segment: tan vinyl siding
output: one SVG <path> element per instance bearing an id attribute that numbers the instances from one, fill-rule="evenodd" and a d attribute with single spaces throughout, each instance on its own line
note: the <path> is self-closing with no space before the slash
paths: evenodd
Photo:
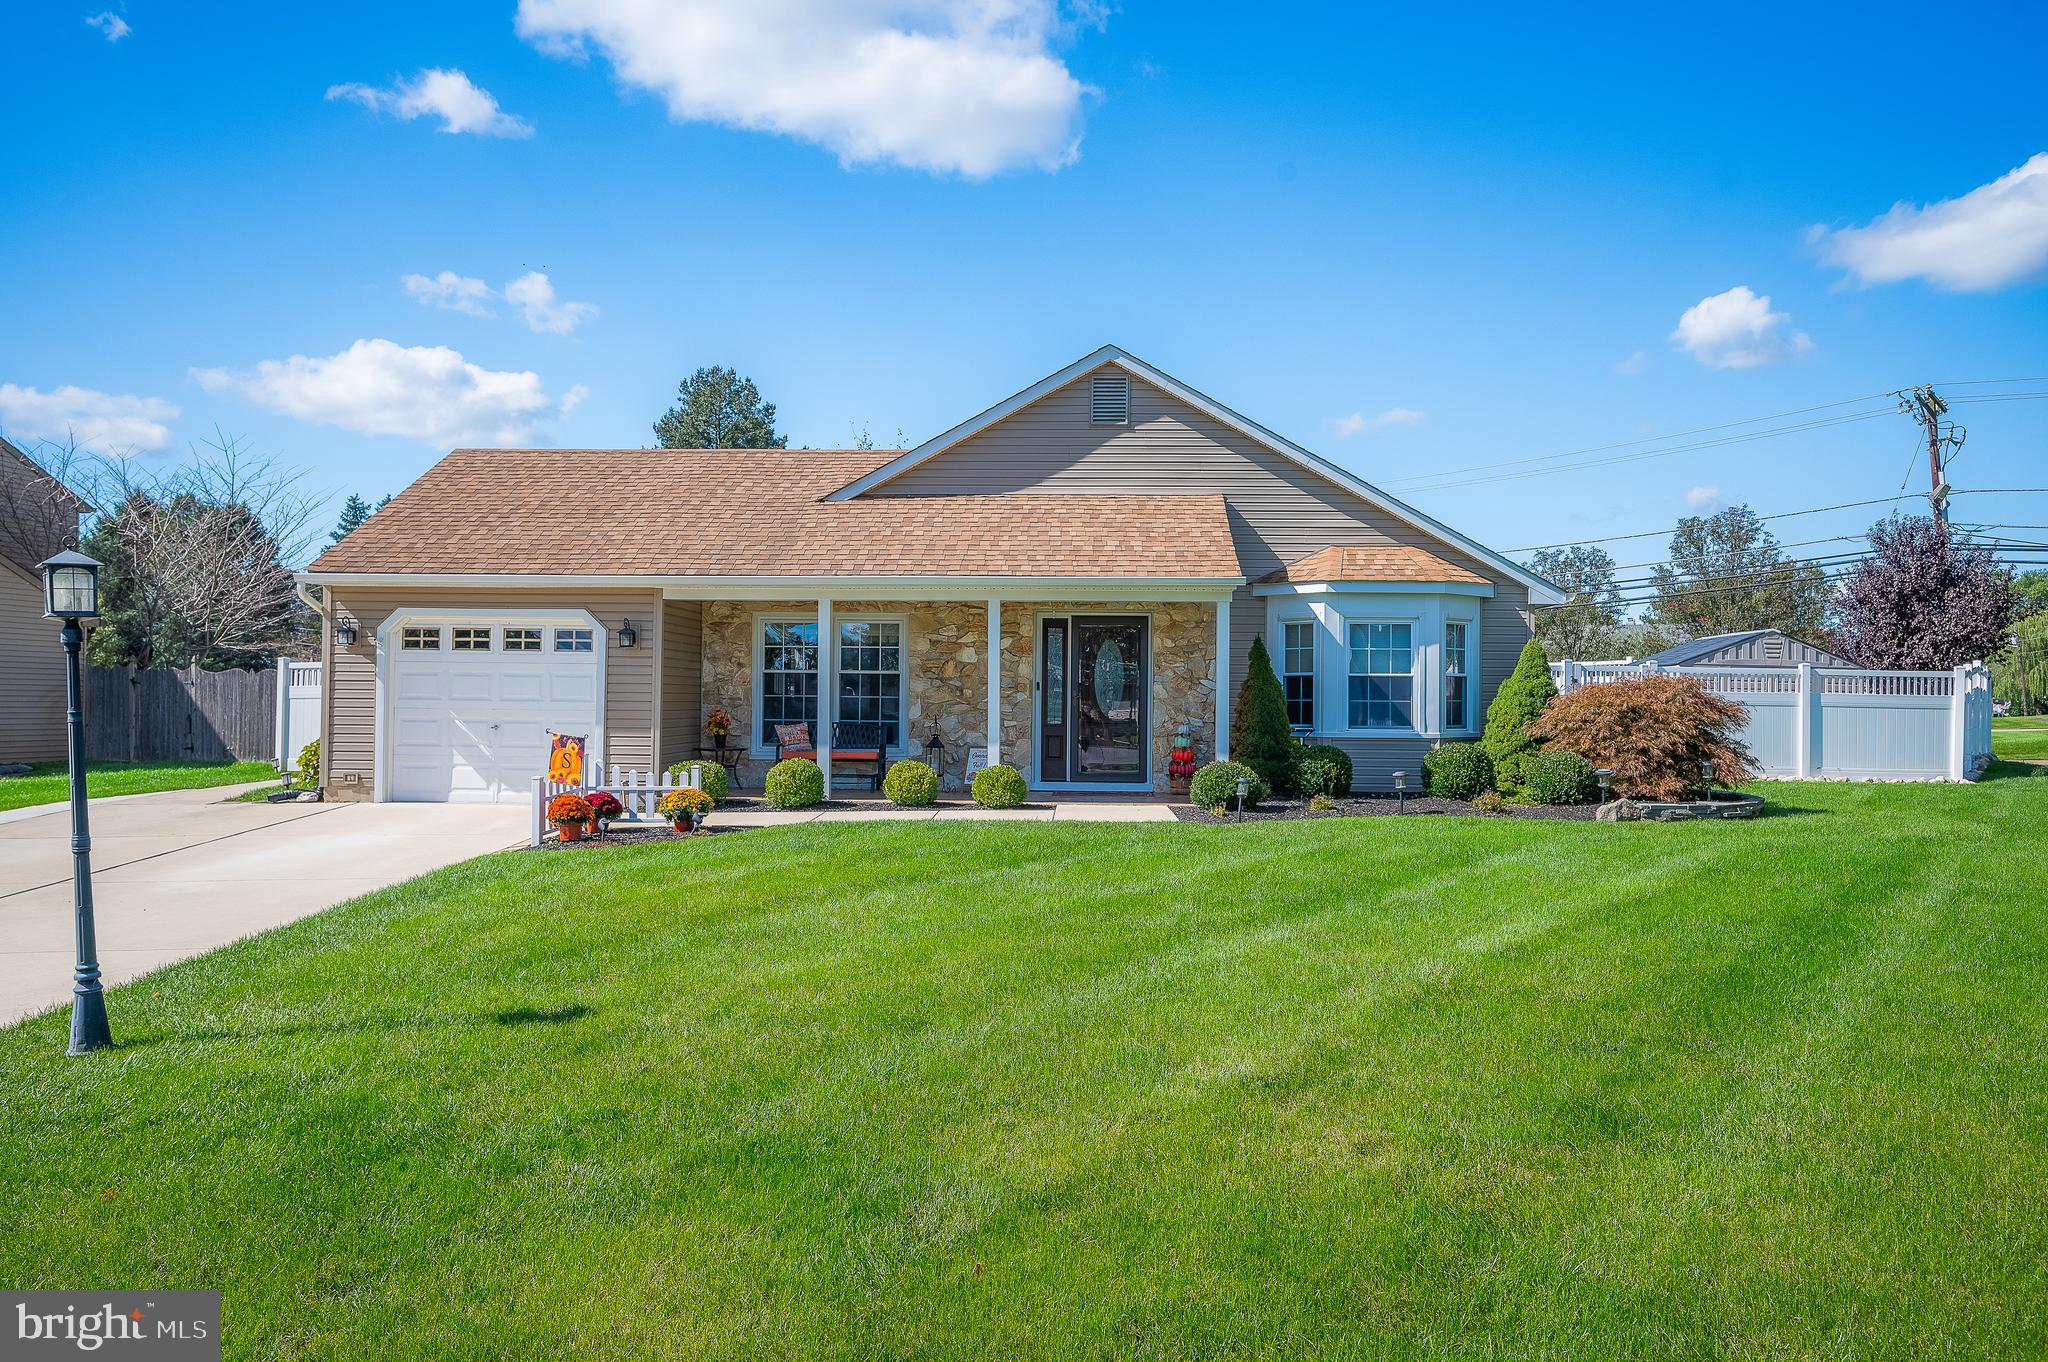
<path id="1" fill-rule="evenodd" d="M 653 763 L 658 628 L 652 627 L 663 607 L 657 590 L 545 588 L 501 589 L 428 587 L 408 588 L 331 586 L 327 592 L 332 610 L 355 621 L 359 633 L 352 649 L 335 649 L 329 628 L 324 693 L 323 782 L 331 799 L 369 799 L 374 791 L 376 633 L 393 611 L 412 609 L 585 609 L 597 618 L 606 633 L 604 747 L 606 762 L 631 769 L 649 769 Z M 628 651 L 618 647 L 617 630 L 629 615 L 641 632 L 640 646 Z M 350 773 L 357 775 L 356 784 L 345 783 Z"/>
<path id="2" fill-rule="evenodd" d="M 1496 589 L 1482 612 L 1478 702 L 1482 708 L 1510 672 L 1530 631 L 1526 588 L 1489 565 L 1381 510 L 1151 384 L 1131 377 L 1128 425 L 1092 425 L 1089 420 L 1090 376 L 1084 375 L 986 430 L 873 490 L 867 496 L 909 496 L 1047 492 L 1110 494 L 1223 494 L 1228 500 L 1235 549 L 1248 582 L 1329 545 L 1401 544 L 1424 549 L 1487 578 Z M 1240 683 L 1249 642 L 1264 629 L 1265 605 L 1245 587 L 1237 592 L 1232 611 L 1232 690 Z M 1371 739 L 1361 745 L 1398 746 L 1401 740 Z"/>
<path id="3" fill-rule="evenodd" d="M 58 621 L 43 618 L 40 584 L 6 562 L 0 562 L 0 761 L 15 762 L 62 760 L 66 752 L 65 667 Z"/>
<path id="4" fill-rule="evenodd" d="M 661 712 L 659 765 L 663 767 L 690 759 L 702 739 L 702 602 L 670 600 L 663 602 L 661 614 Z"/>

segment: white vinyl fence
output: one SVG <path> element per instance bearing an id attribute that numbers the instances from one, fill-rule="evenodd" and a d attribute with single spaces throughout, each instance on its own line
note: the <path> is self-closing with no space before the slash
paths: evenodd
<path id="1" fill-rule="evenodd" d="M 288 775 L 296 771 L 299 756 L 305 746 L 321 736 L 322 663 L 281 658 L 277 662 L 278 676 L 276 707 L 276 764 L 280 773 Z"/>
<path id="2" fill-rule="evenodd" d="M 1762 776 L 1792 779 L 1898 780 L 1975 780 L 1991 759 L 1991 701 L 1989 668 L 1978 662 L 1943 672 L 1883 671 L 1813 667 L 1661 667 L 1653 662 L 1566 662 L 1550 667 L 1560 691 L 1649 674 L 1688 675 L 1709 690 L 1745 705 L 1749 717 L 1740 735 Z"/>
<path id="3" fill-rule="evenodd" d="M 544 775 L 534 776 L 530 846 L 540 846 L 548 830 L 546 807 L 552 799 L 563 793 L 588 794 L 600 790 L 617 795 L 623 807 L 623 818 L 638 821 L 654 821 L 658 819 L 655 807 L 662 796 L 674 790 L 701 787 L 701 766 L 694 764 L 687 768 L 680 780 L 667 774 L 632 770 L 608 770 L 601 761 L 589 761 L 586 765 L 586 779 L 579 783 L 556 783 Z"/>

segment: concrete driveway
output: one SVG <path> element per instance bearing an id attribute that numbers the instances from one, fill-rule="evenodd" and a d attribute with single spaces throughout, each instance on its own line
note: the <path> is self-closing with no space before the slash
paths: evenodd
<path id="1" fill-rule="evenodd" d="M 99 953 L 104 982 L 111 985 L 334 905 L 346 899 L 488 852 L 524 844 L 529 815 L 526 806 L 221 803 L 234 789 L 208 789 L 92 801 L 90 815 Z M 0 814 L 0 1025 L 69 1001 L 74 945 L 68 805 Z"/>

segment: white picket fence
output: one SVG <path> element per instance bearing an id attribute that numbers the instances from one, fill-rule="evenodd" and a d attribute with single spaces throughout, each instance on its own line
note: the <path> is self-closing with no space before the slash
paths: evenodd
<path id="1" fill-rule="evenodd" d="M 1763 776 L 1794 779 L 1975 780 L 1991 759 L 1992 710 L 1989 667 L 1977 662 L 1946 671 L 1889 671 L 1814 667 L 1668 667 L 1637 661 L 1583 663 L 1567 660 L 1550 667 L 1560 691 L 1650 674 L 1691 676 L 1710 691 L 1741 702 L 1748 714 L 1741 736 Z"/>
<path id="2" fill-rule="evenodd" d="M 602 790 L 618 797 L 623 807 L 622 820 L 657 822 L 656 804 L 666 794 L 677 789 L 702 788 L 701 765 L 691 764 L 680 779 L 672 778 L 666 771 L 658 773 L 638 770 L 608 770 L 602 762 L 589 761 L 586 768 L 586 779 L 579 783 L 556 783 L 544 775 L 534 777 L 530 846 L 540 846 L 549 829 L 545 811 L 550 800 L 563 793 L 587 794 Z"/>

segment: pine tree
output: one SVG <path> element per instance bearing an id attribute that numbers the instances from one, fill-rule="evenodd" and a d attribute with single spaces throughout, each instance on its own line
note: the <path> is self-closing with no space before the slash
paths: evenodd
<path id="1" fill-rule="evenodd" d="M 1513 673 L 1500 688 L 1488 708 L 1481 745 L 1495 764 L 1497 783 L 1505 792 L 1519 790 L 1521 760 L 1540 745 L 1524 731 L 1557 693 L 1541 643 L 1533 637 L 1525 645 Z"/>
<path id="2" fill-rule="evenodd" d="M 368 503 L 358 495 L 352 493 L 346 500 L 335 529 L 330 536 L 330 544 L 338 544 L 368 520 L 373 513 Z"/>
<path id="3" fill-rule="evenodd" d="M 1231 758 L 1255 771 L 1278 793 L 1292 792 L 1296 747 L 1289 724 L 1284 692 L 1261 637 L 1255 637 L 1250 649 L 1246 677 L 1233 706 Z"/>
<path id="4" fill-rule="evenodd" d="M 765 402 L 755 384 L 728 367 L 702 367 L 680 383 L 677 402 L 652 427 L 662 448 L 784 448 L 788 438 L 775 430 L 776 404 Z"/>

